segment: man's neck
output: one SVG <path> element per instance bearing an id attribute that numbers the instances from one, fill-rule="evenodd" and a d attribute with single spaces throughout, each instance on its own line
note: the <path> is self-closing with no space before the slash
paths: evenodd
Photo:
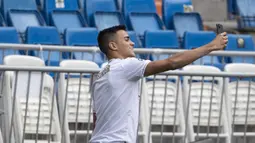
<path id="1" fill-rule="evenodd" d="M 126 59 L 124 57 L 120 56 L 109 56 L 107 57 L 108 61 L 115 59 Z"/>

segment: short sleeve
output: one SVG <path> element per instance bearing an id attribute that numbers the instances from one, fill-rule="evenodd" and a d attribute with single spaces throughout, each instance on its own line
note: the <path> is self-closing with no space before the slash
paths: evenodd
<path id="1" fill-rule="evenodd" d="M 151 60 L 145 60 L 134 58 L 127 58 L 127 60 L 126 58 L 122 64 L 124 71 L 124 73 L 129 80 L 138 80 L 144 76 L 144 74 L 146 67 L 150 61 Z"/>

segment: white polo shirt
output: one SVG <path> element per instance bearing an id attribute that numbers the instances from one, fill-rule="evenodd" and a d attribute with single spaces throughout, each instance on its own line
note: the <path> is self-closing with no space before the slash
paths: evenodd
<path id="1" fill-rule="evenodd" d="M 139 114 L 140 80 L 144 75 L 145 69 L 150 60 L 139 60 L 135 58 L 127 58 L 125 59 L 115 59 L 111 60 L 107 66 L 99 73 L 97 78 L 93 85 L 93 109 L 97 117 L 96 126 L 93 132 L 90 142 L 103 143 L 108 143 L 113 142 L 124 141 L 128 143 L 135 143 L 136 141 Z"/>

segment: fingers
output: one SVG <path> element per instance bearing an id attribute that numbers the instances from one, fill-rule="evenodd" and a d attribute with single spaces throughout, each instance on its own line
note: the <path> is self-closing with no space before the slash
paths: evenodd
<path id="1" fill-rule="evenodd" d="M 219 35 L 223 36 L 227 36 L 227 34 L 228 33 L 224 32 Z"/>

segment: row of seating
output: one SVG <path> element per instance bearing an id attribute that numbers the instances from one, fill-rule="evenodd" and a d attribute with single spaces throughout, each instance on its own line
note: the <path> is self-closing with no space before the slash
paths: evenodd
<path id="1" fill-rule="evenodd" d="M 23 43 L 28 44 L 58 45 L 81 46 L 98 46 L 97 40 L 98 30 L 95 28 L 72 29 L 72 28 L 66 30 L 63 36 L 63 42 L 61 39 L 56 28 L 54 27 L 28 27 L 25 33 L 26 41 Z M 20 50 L 18 51 L 11 49 L 6 50 L 0 50 L 0 56 L 1 64 L 4 56 L 12 54 L 19 54 L 23 55 L 27 54 L 33 56 L 41 57 L 45 61 L 46 65 L 53 66 L 58 66 L 61 59 L 73 59 L 95 61 L 99 66 L 107 60 L 101 52 L 97 53 L 93 56 L 94 53 L 82 52 L 69 52 L 49 51 L 30 51 L 28 52 Z M 174 49 L 181 49 L 175 31 L 157 31 L 145 32 L 144 40 L 145 42 L 145 48 L 151 48 Z M 183 48 L 189 50 L 203 45 L 208 43 L 214 39 L 216 35 L 214 32 L 186 32 L 184 37 Z M 254 43 L 252 37 L 249 35 L 238 35 L 228 34 L 229 40 L 228 45 L 225 50 L 228 51 L 254 51 Z M 225 63 L 239 63 L 237 62 L 255 63 L 254 58 L 252 57 L 212 57 L 206 56 L 194 62 L 194 64 L 213 64 L 222 69 Z M 13 28 L 10 27 L 6 28 L 1 27 L 0 30 L 0 43 L 22 43 L 19 39 L 17 31 Z M 158 60 L 169 57 L 169 55 L 161 54 L 162 55 L 154 54 L 150 55 L 146 54 L 137 54 L 138 58 L 154 60 Z M 135 44 L 135 48 L 139 48 L 143 47 L 140 40 L 136 36 L 135 32 L 129 31 L 128 33 L 131 39 Z M 244 43 L 239 45 L 239 42 Z"/>
<path id="2" fill-rule="evenodd" d="M 216 143 L 218 137 L 221 142 L 230 143 L 231 135 L 233 135 L 232 141 L 234 142 L 238 137 L 244 137 L 245 131 L 248 140 L 254 140 L 254 133 L 249 130 L 254 127 L 254 113 L 255 98 L 253 92 L 248 89 L 254 89 L 254 81 L 248 82 L 246 80 L 232 81 L 226 78 L 223 85 L 223 78 L 215 77 L 205 77 L 203 78 L 195 76 L 191 77 L 187 76 L 183 76 L 183 84 L 179 84 L 177 76 L 168 76 L 168 82 L 166 82 L 166 77 L 156 76 L 153 81 L 149 80 L 142 85 L 143 91 L 141 105 L 139 137 L 141 138 L 140 143 L 158 143 L 161 137 L 163 137 L 163 142 L 167 142 L 171 141 L 173 137 L 180 142 L 186 143 L 185 132 L 187 127 L 187 141 L 193 141 L 199 138 L 212 137 Z M 58 143 L 62 140 L 66 143 L 73 142 L 77 133 L 77 143 L 85 142 L 86 138 L 92 133 L 92 124 L 91 94 L 90 89 L 91 79 L 87 77 L 77 78 L 76 74 L 72 77 L 72 73 L 68 76 L 64 73 L 60 73 L 59 79 L 56 83 L 49 75 L 36 72 L 31 72 L 31 77 L 28 72 L 20 72 L 14 75 L 12 71 L 6 71 L 3 80 L 3 98 L 0 98 L 1 103 L 0 108 L 4 110 L 7 116 L 0 116 L 5 126 L 3 133 L 5 141 L 14 140 L 21 142 L 24 134 L 25 136 L 25 142 L 36 140 L 35 136 L 38 132 L 38 137 L 41 142 L 48 142 L 49 136 L 52 142 Z M 43 67 L 45 62 L 38 58 L 27 56 L 7 56 L 4 60 L 4 65 L 19 66 L 26 66 L 26 65 Z M 90 68 L 99 69 L 97 64 L 89 61 L 67 60 L 61 62 L 60 67 L 81 69 Z M 228 64 L 225 69 L 226 72 L 246 72 L 253 73 L 255 70 L 254 64 Z M 209 66 L 190 66 L 183 67 L 183 71 L 205 73 L 210 72 L 220 73 L 219 69 Z M 14 111 L 13 127 L 12 131 L 15 136 L 10 136 L 11 114 Z M 16 104 L 12 106 L 13 101 L 12 97 L 16 97 Z M 247 124 L 249 128 L 246 132 L 243 127 Z M 246 112 L 247 104 L 249 104 L 249 112 Z M 39 121 L 38 131 L 36 130 L 38 119 Z M 165 129 L 161 130 L 162 124 Z M 29 92 L 29 98 L 26 97 Z M 53 89 L 57 87 L 57 91 Z M 41 111 L 39 106 L 41 103 Z M 15 110 L 11 110 L 14 106 Z M 30 83 L 28 80 L 30 76 Z M 248 96 L 250 97 L 247 101 Z"/>
<path id="3" fill-rule="evenodd" d="M 203 30 L 202 21 L 200 15 L 197 13 L 184 13 L 183 4 L 191 4 L 190 0 L 181 1 L 177 2 L 172 0 L 163 0 L 164 14 L 162 21 L 156 12 L 156 8 L 154 0 L 123 0 L 123 10 L 119 11 L 116 5 L 116 0 L 84 0 L 84 14 L 80 11 L 77 0 L 67 0 L 60 2 L 55 2 L 55 0 L 44 0 L 40 13 L 37 8 L 35 0 L 24 0 L 21 2 L 18 0 L 2 0 L 2 4 L 1 7 L 3 15 L 1 23 L 5 23 L 9 26 L 13 26 L 17 29 L 19 33 L 24 33 L 28 26 L 56 26 L 60 34 L 64 34 L 65 29 L 70 28 L 95 27 L 99 30 L 115 25 L 126 25 L 130 31 L 135 31 L 139 36 L 143 36 L 145 31 L 150 30 L 150 31 L 157 30 L 164 30 L 166 26 L 169 29 L 175 29 L 179 37 L 183 37 L 184 31 L 198 31 Z M 147 26 L 143 26 L 145 22 Z"/>

